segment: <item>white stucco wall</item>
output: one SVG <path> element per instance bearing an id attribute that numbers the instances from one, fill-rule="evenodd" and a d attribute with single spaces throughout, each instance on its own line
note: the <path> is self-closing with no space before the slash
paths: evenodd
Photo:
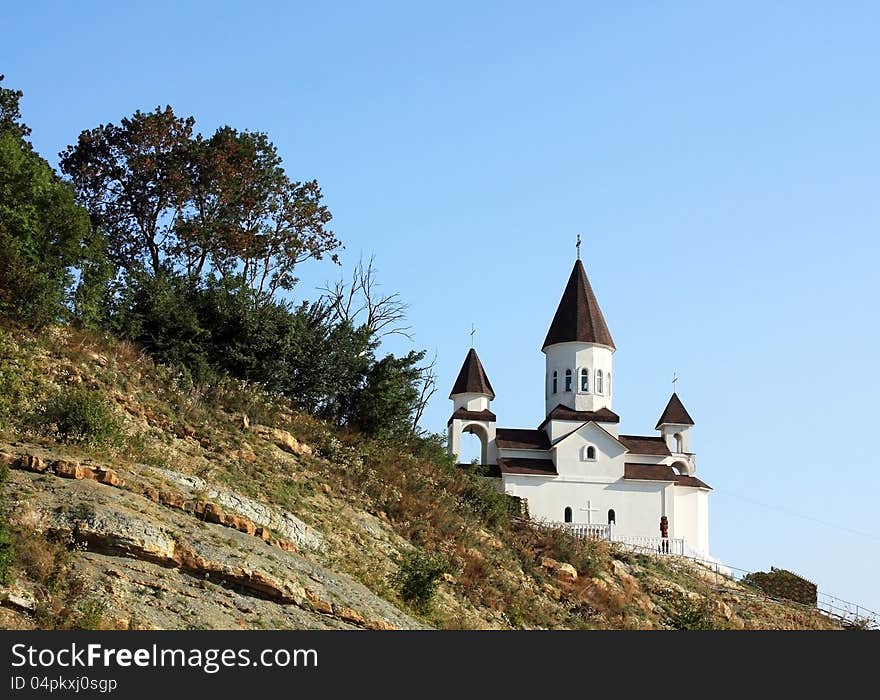
<path id="1" fill-rule="evenodd" d="M 614 509 L 616 518 L 615 532 L 621 536 L 659 536 L 659 521 L 662 514 L 664 485 L 660 482 L 623 482 L 601 483 L 569 480 L 563 477 L 552 478 L 507 474 L 503 478 L 505 492 L 527 499 L 530 517 L 535 520 L 563 522 L 565 507 L 572 507 L 573 523 L 588 523 L 586 509 L 589 501 L 592 523 L 607 524 L 608 509 Z"/>
<path id="2" fill-rule="evenodd" d="M 551 453 L 559 475 L 563 477 L 596 481 L 612 481 L 623 477 L 625 448 L 603 429 L 594 423 L 587 423 L 553 446 Z M 584 460 L 584 447 L 592 446 L 596 448 L 596 460 Z"/>
<path id="3" fill-rule="evenodd" d="M 570 342 L 552 345 L 545 348 L 545 415 L 560 404 L 579 411 L 594 411 L 604 407 L 611 409 L 613 387 L 613 351 L 609 347 L 595 344 Z M 581 392 L 580 373 L 582 368 L 588 368 L 590 380 L 588 392 Z M 596 370 L 601 370 L 603 374 L 603 394 L 596 393 Z M 568 368 L 572 370 L 572 391 L 565 392 L 565 372 Z M 552 375 L 555 370 L 558 374 L 557 393 L 552 392 Z M 611 374 L 610 386 L 608 378 Z"/>
<path id="4" fill-rule="evenodd" d="M 447 450 L 459 460 L 461 453 L 461 436 L 464 431 L 471 432 L 480 439 L 482 445 L 481 464 L 497 464 L 496 427 L 494 422 L 453 419 L 448 426 L 448 435 Z"/>
<path id="5" fill-rule="evenodd" d="M 468 411 L 480 411 L 489 409 L 490 402 L 489 397 L 483 394 L 473 393 L 463 393 L 461 394 L 456 394 L 451 397 L 454 403 L 453 411 L 463 408 Z"/>
<path id="6" fill-rule="evenodd" d="M 705 490 L 693 487 L 675 486 L 676 516 L 675 521 L 670 521 L 671 536 L 684 538 L 687 546 L 695 552 L 704 555 L 709 555 L 708 508 L 708 494 Z"/>

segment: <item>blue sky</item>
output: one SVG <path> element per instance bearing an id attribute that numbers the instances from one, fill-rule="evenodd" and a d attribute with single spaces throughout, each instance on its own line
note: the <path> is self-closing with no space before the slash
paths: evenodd
<path id="1" fill-rule="evenodd" d="M 499 398 L 492 404 L 502 425 L 533 428 L 543 419 L 543 339 L 574 259 L 574 236 L 583 235 L 583 260 L 619 350 L 615 356 L 615 405 L 625 433 L 650 433 L 670 393 L 673 370 L 680 374 L 679 393 L 697 424 L 692 438 L 701 477 L 715 488 L 711 502 L 712 550 L 724 560 L 741 568 L 789 567 L 819 582 L 820 588 L 880 611 L 880 535 L 875 503 L 880 492 L 877 396 L 880 194 L 880 6 L 870 2 L 604 3 L 367 3 L 17 3 L 5 9 L 0 65 L 8 86 L 24 90 L 23 110 L 38 150 L 51 161 L 81 130 L 166 103 L 209 133 L 222 124 L 269 132 L 293 178 L 319 180 L 345 248 L 342 271 L 327 262 L 302 266 L 297 298 L 313 297 L 315 287 L 350 269 L 360 255 L 374 254 L 382 283 L 409 302 L 416 346 L 437 353 L 440 389 L 425 416 L 424 426 L 441 431 L 452 408 L 446 397 L 477 325 L 476 345 Z"/>

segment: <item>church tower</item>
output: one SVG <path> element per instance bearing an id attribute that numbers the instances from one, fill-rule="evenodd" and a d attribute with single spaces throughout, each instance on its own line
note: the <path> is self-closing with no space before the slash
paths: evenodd
<path id="1" fill-rule="evenodd" d="M 496 430 L 496 415 L 490 411 L 490 401 L 496 397 L 476 350 L 471 347 L 464 361 L 449 397 L 454 403 L 453 412 L 448 422 L 448 451 L 458 459 L 461 453 L 461 435 L 465 432 L 476 435 L 481 441 L 481 465 L 497 465 Z"/>
<path id="2" fill-rule="evenodd" d="M 659 430 L 674 460 L 673 465 L 682 475 L 693 476 L 696 471 L 696 463 L 695 456 L 690 449 L 690 431 L 694 424 L 693 420 L 676 393 L 674 391 L 654 429 Z"/>
<path id="3" fill-rule="evenodd" d="M 542 347 L 546 357 L 545 398 L 547 416 L 560 405 L 577 412 L 595 412 L 604 409 L 611 410 L 613 393 L 612 374 L 612 356 L 615 350 L 614 343 L 580 258 L 575 263 Z"/>

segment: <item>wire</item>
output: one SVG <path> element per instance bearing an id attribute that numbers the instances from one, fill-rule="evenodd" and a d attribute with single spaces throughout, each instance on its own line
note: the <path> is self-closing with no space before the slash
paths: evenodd
<path id="1" fill-rule="evenodd" d="M 713 495 L 722 495 L 740 499 L 754 504 L 792 516 L 811 521 L 829 527 L 844 531 L 874 540 L 880 541 L 880 535 L 869 533 L 820 519 L 781 507 L 769 504 L 744 496 L 730 492 L 716 490 L 713 490 Z"/>

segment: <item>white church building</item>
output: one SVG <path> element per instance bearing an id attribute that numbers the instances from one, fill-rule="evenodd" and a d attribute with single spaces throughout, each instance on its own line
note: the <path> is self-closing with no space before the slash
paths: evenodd
<path id="1" fill-rule="evenodd" d="M 448 423 L 448 450 L 460 457 L 462 432 L 475 434 L 481 442 L 481 461 L 502 492 L 524 499 L 532 520 L 564 524 L 582 535 L 606 538 L 659 551 L 709 558 L 708 501 L 710 487 L 697 477 L 696 458 L 690 447 L 690 435 L 694 422 L 674 392 L 656 424 L 657 435 L 635 435 L 619 433 L 620 416 L 612 410 L 614 343 L 580 259 L 575 263 L 541 349 L 546 357 L 545 418 L 536 429 L 498 428 L 489 403 L 496 397 L 476 350 L 469 350 L 450 395 L 455 407 Z"/>

